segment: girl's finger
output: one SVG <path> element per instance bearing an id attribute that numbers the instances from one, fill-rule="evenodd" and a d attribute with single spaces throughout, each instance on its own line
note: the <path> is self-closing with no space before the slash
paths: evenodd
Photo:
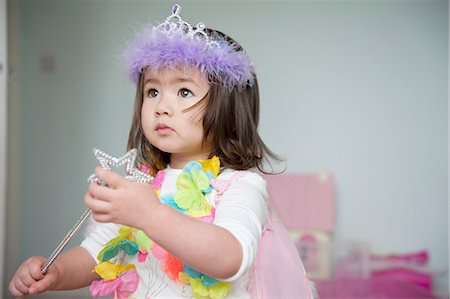
<path id="1" fill-rule="evenodd" d="M 9 285 L 9 290 L 12 295 L 16 297 L 21 297 L 25 296 L 26 293 L 23 292 L 19 290 L 16 286 L 14 281 L 11 281 Z"/>
<path id="2" fill-rule="evenodd" d="M 18 276 L 19 281 L 25 286 L 28 288 L 35 280 L 34 280 L 29 272 L 29 270 L 28 268 L 23 270 L 26 271 L 21 273 Z M 24 290 L 20 288 L 21 292 L 22 291 Z"/>
<path id="3" fill-rule="evenodd" d="M 104 213 L 94 213 L 93 216 L 94 220 L 98 222 L 104 223 L 113 222 L 113 220 L 110 214 Z"/>
<path id="4" fill-rule="evenodd" d="M 110 170 L 103 169 L 102 167 L 98 166 L 95 169 L 95 174 L 99 179 L 103 181 L 111 188 L 116 189 L 120 187 L 124 181 L 124 178 L 118 174 Z"/>
<path id="5" fill-rule="evenodd" d="M 10 287 L 10 292 L 16 299 L 18 298 L 22 299 L 20 298 L 25 298 L 25 294 L 20 291 L 13 286 L 14 287 Z"/>
<path id="6" fill-rule="evenodd" d="M 114 195 L 114 190 L 108 187 L 99 185 L 96 183 L 91 183 L 88 188 L 88 193 L 93 197 L 97 199 L 103 200 L 107 200 L 112 198 Z"/>
<path id="7" fill-rule="evenodd" d="M 54 271 L 49 271 L 42 280 L 37 281 L 29 287 L 29 294 L 37 294 L 49 290 L 50 286 L 53 284 L 56 279 L 56 275 L 55 275 Z"/>
<path id="8" fill-rule="evenodd" d="M 14 285 L 15 289 L 19 292 L 24 295 L 28 294 L 28 286 L 25 285 L 20 279 L 16 279 L 14 283 Z"/>
<path id="9" fill-rule="evenodd" d="M 111 204 L 107 201 L 97 199 L 93 197 L 89 194 L 86 194 L 84 200 L 87 207 L 91 209 L 94 213 L 107 213 L 109 212 L 111 208 Z"/>
<path id="10" fill-rule="evenodd" d="M 41 271 L 41 268 L 43 264 L 43 260 L 41 260 L 37 263 L 33 263 L 32 266 L 31 264 L 29 269 L 30 275 L 34 280 L 40 280 L 44 278 L 44 276 Z"/>

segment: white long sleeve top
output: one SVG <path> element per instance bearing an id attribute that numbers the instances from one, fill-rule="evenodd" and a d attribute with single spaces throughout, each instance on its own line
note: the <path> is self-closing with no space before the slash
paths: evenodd
<path id="1" fill-rule="evenodd" d="M 262 230 L 267 218 L 268 212 L 267 204 L 268 198 L 266 183 L 261 176 L 253 172 L 249 172 L 230 185 L 227 191 L 225 191 L 216 206 L 215 200 L 216 196 L 215 189 L 206 195 L 207 200 L 216 208 L 215 218 L 213 223 L 228 230 L 240 243 L 242 250 L 242 262 L 237 273 L 224 281 L 232 282 L 232 290 L 227 298 L 250 298 L 247 291 L 248 277 L 248 271 L 255 259 Z M 157 259 L 149 254 L 145 262 L 139 263 L 136 257 L 128 257 L 127 262 L 135 265 L 139 278 L 138 289 L 132 294 L 130 298 L 192 298 L 191 287 L 173 281 L 165 273 L 160 270 Z M 118 235 L 120 225 L 111 223 L 96 223 L 93 219 L 87 231 L 86 237 L 81 244 L 97 262 L 97 256 L 107 242 Z M 176 180 L 182 170 L 168 167 L 160 191 L 160 195 L 176 193 Z M 225 170 L 218 176 L 218 180 L 228 180 L 236 172 L 231 170 Z"/>

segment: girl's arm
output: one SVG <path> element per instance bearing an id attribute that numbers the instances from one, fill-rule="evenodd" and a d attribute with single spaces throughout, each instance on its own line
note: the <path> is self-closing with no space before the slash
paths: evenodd
<path id="1" fill-rule="evenodd" d="M 256 249 L 258 237 L 251 233 L 247 234 L 246 227 L 249 221 L 240 221 L 238 213 L 233 220 L 253 241 L 246 244 L 245 249 L 232 233 L 220 226 L 199 221 L 182 214 L 170 207 L 160 203 L 150 185 L 131 182 L 126 180 L 116 173 L 97 167 L 95 173 L 97 177 L 106 182 L 109 188 L 95 184 L 91 184 L 85 197 L 85 203 L 93 212 L 94 219 L 99 222 L 113 222 L 135 227 L 144 231 L 151 239 L 178 258 L 184 263 L 205 274 L 220 279 L 226 279 L 237 273 L 241 266 L 241 261 L 250 260 L 248 252 Z M 257 227 L 260 236 L 261 226 L 259 221 L 250 221 L 253 226 Z M 244 195 L 238 194 L 237 198 L 241 202 L 249 200 Z M 241 208 L 237 207 L 236 212 Z"/>
<path id="2" fill-rule="evenodd" d="M 177 257 L 184 263 L 204 274 L 220 279 L 232 277 L 240 268 L 243 253 L 241 246 L 237 239 L 229 232 L 225 229 L 216 225 L 196 220 L 180 213 L 174 209 L 166 205 L 160 204 L 152 221 L 148 221 L 143 228 L 147 235 L 158 244 Z"/>
<path id="3" fill-rule="evenodd" d="M 89 285 L 92 281 L 101 279 L 96 273 L 92 272 L 93 268 L 97 265 L 96 262 L 88 252 L 83 248 L 78 246 L 70 249 L 65 252 L 59 257 L 55 261 L 53 266 L 55 266 L 60 274 L 58 280 L 53 287 L 52 290 L 68 290 L 81 288 Z"/>
<path id="4" fill-rule="evenodd" d="M 48 290 L 67 290 L 80 288 L 86 286 L 92 281 L 100 278 L 90 270 L 95 266 L 95 262 L 91 256 L 82 247 L 75 247 L 65 252 L 54 261 L 44 276 L 41 272 L 41 268 L 45 262 L 45 257 L 33 257 L 24 262 L 17 270 L 9 285 L 10 292 L 17 297 L 22 297 L 31 294 L 35 294 L 44 292 Z"/>

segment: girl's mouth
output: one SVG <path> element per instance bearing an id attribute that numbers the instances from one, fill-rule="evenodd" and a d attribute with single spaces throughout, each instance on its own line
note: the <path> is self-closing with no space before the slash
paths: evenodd
<path id="1" fill-rule="evenodd" d="M 158 124 L 155 129 L 155 130 L 158 134 L 165 135 L 170 134 L 173 130 L 172 128 L 164 124 Z"/>

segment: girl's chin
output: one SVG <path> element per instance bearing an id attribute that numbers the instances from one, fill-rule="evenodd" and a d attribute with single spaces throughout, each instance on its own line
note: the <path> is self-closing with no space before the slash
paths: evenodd
<path id="1" fill-rule="evenodd" d="M 173 147 L 161 145 L 153 144 L 154 148 L 155 147 L 159 150 L 163 152 L 168 154 L 172 154 L 174 151 Z"/>

